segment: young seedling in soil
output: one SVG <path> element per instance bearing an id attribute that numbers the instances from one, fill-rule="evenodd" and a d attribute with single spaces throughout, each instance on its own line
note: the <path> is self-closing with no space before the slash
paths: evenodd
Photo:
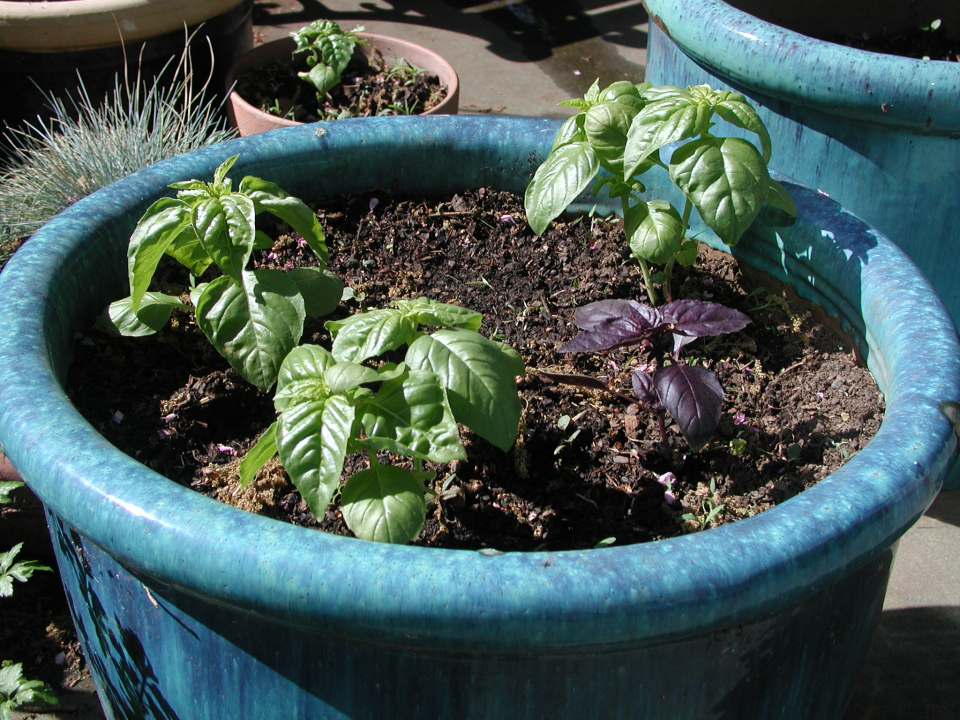
<path id="1" fill-rule="evenodd" d="M 322 104 L 325 96 L 329 91 L 341 82 L 341 76 L 351 59 L 357 46 L 368 44 L 355 34 L 364 31 L 364 27 L 358 27 L 351 31 L 343 31 L 336 22 L 326 20 L 317 20 L 290 34 L 297 46 L 294 55 L 303 54 L 308 68 L 308 72 L 301 72 L 297 75 L 316 89 L 318 104 Z"/>
<path id="2" fill-rule="evenodd" d="M 392 308 L 366 311 L 325 325 L 334 337 L 331 351 L 312 345 L 299 346 L 288 355 L 281 366 L 274 403 L 279 416 L 246 456 L 240 467 L 241 484 L 247 484 L 273 455 L 278 454 L 285 470 L 316 517 L 321 519 L 339 487 L 347 454 L 366 450 L 370 467 L 351 476 L 341 489 L 341 509 L 348 528 L 360 539 L 404 544 L 418 537 L 426 517 L 426 482 L 434 475 L 423 470 L 423 460 L 444 463 L 467 458 L 458 430 L 459 422 L 505 452 L 517 438 L 521 407 L 515 377 L 524 375 L 524 364 L 516 350 L 478 334 L 482 315 L 458 306 L 420 298 L 395 302 Z M 412 459 L 413 469 L 380 463 L 379 451 Z M 379 361 L 374 367 L 364 362 L 388 354 L 395 360 L 401 347 L 407 346 L 400 363 Z M 428 335 L 421 328 L 426 325 L 442 328 Z"/>
<path id="3" fill-rule="evenodd" d="M 129 337 L 155 334 L 169 321 L 173 308 L 191 310 L 182 298 L 147 290 L 164 255 L 174 258 L 190 271 L 189 299 L 194 307 L 197 324 L 212 344 L 247 381 L 264 390 L 275 384 L 281 361 L 301 340 L 305 318 L 327 315 L 338 305 L 342 294 L 342 281 L 324 269 L 329 256 L 318 218 L 304 202 L 290 196 L 274 184 L 252 176 L 243 177 L 236 192 L 226 174 L 239 156 L 230 157 L 216 169 L 212 183 L 193 180 L 171 184 L 177 191 L 177 198 L 162 198 L 149 207 L 135 229 L 128 246 L 128 269 L 130 296 L 112 303 L 101 318 L 101 324 Z M 266 211 L 285 221 L 299 234 L 317 258 L 317 266 L 286 271 L 269 269 L 246 270 L 253 250 L 269 248 L 273 240 L 255 227 L 255 216 Z M 194 287 L 194 281 L 215 266 L 223 274 Z"/>
<path id="4" fill-rule="evenodd" d="M 735 245 L 766 202 L 795 217 L 797 207 L 782 186 L 770 178 L 767 167 L 771 151 L 769 135 L 758 115 L 741 94 L 700 85 L 687 87 L 635 85 L 627 81 L 616 82 L 601 91 L 596 80 L 583 98 L 561 102 L 580 111 L 561 125 L 548 156 L 526 189 L 525 206 L 530 226 L 538 236 L 595 180 L 594 195 L 606 186 L 608 194 L 621 200 L 625 234 L 632 256 L 638 261 L 651 305 L 659 304 L 654 283 L 662 280 L 667 298 L 671 300 L 670 279 L 674 264 L 692 265 L 697 255 L 697 242 L 687 237 L 692 210 L 729 246 Z M 646 190 L 640 176 L 656 167 L 663 168 L 686 198 L 681 211 L 664 199 L 643 200 L 639 195 Z M 745 139 L 713 135 L 714 115 L 758 136 L 760 149 Z M 668 162 L 661 159 L 660 151 L 670 144 L 673 148 Z M 663 272 L 654 276 L 649 264 L 663 265 Z"/>
<path id="5" fill-rule="evenodd" d="M 603 381 L 589 376 L 542 373 L 551 379 L 567 384 L 603 390 L 656 414 L 662 439 L 668 443 L 664 413 L 669 413 L 677 423 L 686 442 L 695 453 L 710 440 L 720 420 L 724 393 L 714 373 L 704 367 L 686 364 L 680 357 L 680 350 L 698 337 L 714 336 L 739 331 L 751 322 L 745 314 L 716 303 L 688 299 L 671 302 L 658 309 L 632 300 L 602 300 L 579 308 L 575 314 L 575 321 L 581 332 L 560 348 L 560 352 L 594 352 L 617 348 L 638 346 L 653 354 L 657 367 L 651 375 L 643 368 L 634 369 L 631 378 L 635 399 L 612 389 Z"/>
<path id="6" fill-rule="evenodd" d="M 297 46 L 289 60 L 283 59 L 249 69 L 238 77 L 236 90 L 246 101 L 270 114 L 300 122 L 342 119 L 361 116 L 410 115 L 424 112 L 443 101 L 445 90 L 438 78 L 398 57 L 389 64 L 376 49 L 366 54 L 356 50 L 370 43 L 356 35 L 365 29 L 360 27 L 344 32 L 334 21 L 318 20 L 290 34 Z"/>

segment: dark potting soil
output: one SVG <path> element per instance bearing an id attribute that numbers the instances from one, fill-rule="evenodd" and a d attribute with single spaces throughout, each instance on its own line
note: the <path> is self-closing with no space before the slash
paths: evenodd
<path id="1" fill-rule="evenodd" d="M 399 59 L 389 64 L 377 50 L 368 56 L 358 49 L 342 75 L 342 82 L 330 90 L 321 104 L 318 100 L 315 88 L 296 74 L 309 70 L 302 54 L 287 60 L 278 60 L 242 73 L 237 79 L 235 90 L 245 101 L 265 112 L 301 122 L 353 117 L 421 114 L 433 108 L 445 98 L 447 89 L 436 76 L 411 67 Z"/>
<path id="2" fill-rule="evenodd" d="M 915 28 L 903 33 L 891 33 L 832 36 L 821 37 L 826 41 L 868 51 L 908 58 L 959 62 L 960 58 L 960 43 L 940 30 L 925 28 Z"/>
<path id="3" fill-rule="evenodd" d="M 747 279 L 729 256 L 703 247 L 695 267 L 676 271 L 674 298 L 710 299 L 744 311 L 753 321 L 739 333 L 698 340 L 685 349 L 686 357 L 715 370 L 726 393 L 721 423 L 714 439 L 698 453 L 691 453 L 674 426 L 663 445 L 653 416 L 609 395 L 552 383 L 539 370 L 597 375 L 629 394 L 629 372 L 646 358 L 637 351 L 616 350 L 601 355 L 557 353 L 557 348 L 575 334 L 574 308 L 606 297 L 643 299 L 637 266 L 626 257 L 620 223 L 587 217 L 556 223 L 539 239 L 526 226 L 520 198 L 484 189 L 442 201 L 392 200 L 387 192 L 324 201 L 316 205 L 331 251 L 330 268 L 352 288 L 354 299 L 342 304 L 336 316 L 420 296 L 461 304 L 485 314 L 482 333 L 515 346 L 529 368 L 519 384 L 524 410 L 517 446 L 505 453 L 464 430 L 468 459 L 433 468 L 435 500 L 418 543 L 437 547 L 517 550 L 590 548 L 600 543 L 626 544 L 655 540 L 748 517 L 800 493 L 836 469 L 870 440 L 882 420 L 882 398 L 871 376 L 816 309 L 766 282 Z M 238 488 L 237 465 L 247 448 L 275 418 L 270 397 L 249 386 L 214 352 L 187 315 L 178 315 L 169 329 L 148 339 L 117 338 L 94 328 L 78 342 L 67 391 L 82 412 L 113 444 L 174 481 L 233 505 L 301 525 L 349 535 L 334 506 L 318 524 L 274 460 L 248 488 Z M 280 234 L 272 251 L 259 253 L 259 262 L 268 267 L 293 267 L 309 260 L 294 237 Z M 303 341 L 329 343 L 321 320 L 311 320 Z M 659 477 L 673 472 L 675 501 L 669 504 Z"/>

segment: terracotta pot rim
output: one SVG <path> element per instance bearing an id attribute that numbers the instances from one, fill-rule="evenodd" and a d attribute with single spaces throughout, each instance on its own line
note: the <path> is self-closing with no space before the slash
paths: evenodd
<path id="1" fill-rule="evenodd" d="M 226 88 L 229 92 L 228 99 L 228 108 L 235 125 L 240 125 L 240 135 L 248 135 L 276 128 L 300 126 L 301 122 L 274 116 L 251 105 L 233 89 L 237 76 L 244 71 L 280 56 L 292 54 L 296 42 L 289 36 L 260 45 L 239 58 L 227 73 Z M 436 73 L 447 87 L 446 97 L 437 105 L 421 114 L 426 115 L 456 114 L 459 106 L 459 79 L 456 71 L 450 63 L 436 52 L 415 42 L 396 37 L 373 33 L 359 32 L 358 36 L 367 40 L 374 46 L 401 46 L 416 50 L 418 54 L 427 56 L 431 62 L 426 68 Z M 241 121 L 241 116 L 254 119 L 255 129 L 251 131 L 242 129 L 252 120 Z"/>

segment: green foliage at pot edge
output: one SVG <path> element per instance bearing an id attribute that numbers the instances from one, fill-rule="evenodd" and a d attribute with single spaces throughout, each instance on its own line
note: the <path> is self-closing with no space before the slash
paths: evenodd
<path id="1" fill-rule="evenodd" d="M 761 120 L 742 95 L 701 85 L 685 88 L 616 82 L 601 91 L 596 80 L 583 98 L 562 102 L 580 111 L 558 130 L 551 152 L 535 174 L 525 193 L 525 205 L 530 227 L 538 234 L 596 179 L 594 193 L 606 186 L 611 197 L 621 198 L 626 239 L 640 265 L 652 304 L 657 304 L 648 263 L 664 265 L 667 285 L 673 263 L 691 264 L 696 256 L 696 244 L 686 237 L 691 212 L 695 209 L 706 224 L 728 245 L 735 245 L 766 202 L 795 217 L 797 208 L 782 186 L 770 178 L 767 167 L 771 151 L 769 136 Z M 640 177 L 657 166 L 665 170 L 687 199 L 681 212 L 664 200 L 643 201 L 638 195 L 646 190 Z M 719 137 L 712 133 L 715 116 L 756 135 L 761 148 L 741 138 Z M 668 161 L 661 160 L 660 151 L 670 144 L 674 148 Z"/>
<path id="2" fill-rule="evenodd" d="M 291 197 L 274 184 L 252 176 L 244 177 L 235 192 L 227 173 L 238 157 L 233 155 L 216 169 L 212 182 L 192 180 L 171 184 L 178 197 L 158 199 L 144 214 L 131 237 L 128 248 L 128 274 L 131 296 L 111 303 L 100 323 L 130 337 L 155 333 L 167 323 L 174 308 L 189 309 L 179 298 L 147 290 L 161 260 L 167 254 L 185 266 L 197 278 L 215 264 L 224 274 L 195 288 L 191 295 L 198 325 L 215 347 L 245 379 L 264 390 L 275 384 L 281 361 L 300 341 L 305 317 L 326 315 L 338 305 L 343 287 L 339 279 L 324 270 L 328 257 L 324 235 L 315 214 L 301 200 Z M 270 238 L 255 229 L 255 217 L 265 211 L 287 222 L 303 239 L 318 259 L 318 266 L 288 272 L 270 269 L 246 270 L 254 248 L 269 248 Z"/>
<path id="3" fill-rule="evenodd" d="M 508 450 L 516 438 L 521 411 L 515 378 L 525 373 L 522 359 L 512 348 L 479 335 L 480 315 L 464 308 L 422 298 L 396 302 L 392 308 L 369 311 L 326 324 L 334 338 L 332 350 L 310 345 L 295 348 L 282 363 L 274 403 L 280 417 L 262 436 L 241 463 L 241 483 L 248 483 L 270 457 L 276 453 L 314 515 L 321 518 L 339 487 L 346 454 L 366 450 L 370 467 L 353 475 L 343 487 L 341 501 L 343 516 L 350 530 L 361 539 L 402 543 L 415 539 L 423 525 L 426 509 L 424 481 L 433 476 L 422 471 L 423 460 L 443 463 L 467 457 L 457 428 L 460 422 L 499 448 Z M 378 450 L 413 459 L 414 470 L 379 463 Z M 363 362 L 398 350 L 407 345 L 402 362 L 369 366 Z M 441 327 L 432 333 L 423 332 L 424 325 Z"/>

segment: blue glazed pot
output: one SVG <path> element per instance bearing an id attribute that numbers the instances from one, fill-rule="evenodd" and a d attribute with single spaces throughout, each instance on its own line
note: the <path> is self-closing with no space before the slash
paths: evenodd
<path id="1" fill-rule="evenodd" d="M 960 62 L 926 61 L 864 51 L 815 39 L 801 32 L 851 34 L 878 33 L 885 27 L 894 35 L 943 16 L 945 22 L 937 32 L 956 33 L 960 23 L 960 4 L 940 0 L 855 2 L 771 0 L 643 0 L 650 16 L 646 81 L 682 86 L 705 83 L 742 92 L 756 105 L 773 138 L 773 164 L 784 173 L 826 193 L 894 240 L 930 279 L 956 323 L 960 321 L 960 234 L 948 220 L 960 201 Z M 959 472 L 948 481 L 948 487 L 960 487 Z"/>
<path id="2" fill-rule="evenodd" d="M 298 528 L 217 503 L 166 480 L 110 446 L 71 406 L 61 387 L 74 340 L 108 301 L 125 293 L 125 242 L 143 210 L 176 180 L 207 178 L 225 157 L 240 153 L 233 175 L 259 175 L 304 198 L 382 186 L 435 195 L 483 185 L 522 192 L 560 124 L 556 120 L 454 116 L 350 120 L 270 132 L 204 149 L 152 166 L 77 203 L 38 232 L 10 261 L 0 279 L 0 444 L 46 506 L 65 587 L 105 711 L 112 719 L 213 720 L 236 718 L 467 719 L 566 719 L 839 718 L 859 673 L 878 617 L 897 540 L 931 503 L 957 451 L 956 435 L 938 406 L 960 399 L 960 346 L 948 315 L 925 279 L 894 244 L 826 197 L 785 179 L 802 212 L 796 224 L 767 212 L 735 249 L 740 260 L 788 282 L 847 324 L 886 396 L 887 409 L 881 429 L 869 446 L 818 486 L 758 516 L 716 529 L 651 544 L 573 552 L 489 554 L 369 543 Z"/>

